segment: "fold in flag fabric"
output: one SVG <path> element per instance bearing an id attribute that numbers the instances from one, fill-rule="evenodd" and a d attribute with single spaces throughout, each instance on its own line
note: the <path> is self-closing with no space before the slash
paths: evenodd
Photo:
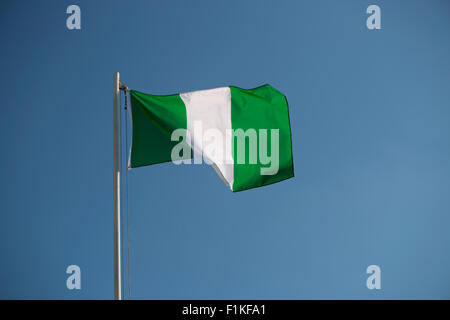
<path id="1" fill-rule="evenodd" d="M 269 84 L 252 89 L 243 89 L 233 86 L 164 96 L 147 94 L 133 90 L 129 91 L 131 106 L 132 130 L 132 141 L 128 167 L 133 168 L 171 161 L 177 164 L 196 164 L 204 162 L 211 164 L 221 178 L 232 191 L 240 191 L 271 184 L 290 178 L 294 176 L 290 125 L 287 98 Z"/>

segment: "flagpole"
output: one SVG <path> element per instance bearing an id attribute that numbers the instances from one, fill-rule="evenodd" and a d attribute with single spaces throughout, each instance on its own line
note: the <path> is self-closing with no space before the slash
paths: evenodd
<path id="1" fill-rule="evenodd" d="M 118 115 L 119 109 L 119 83 L 120 79 L 119 72 L 114 72 L 114 77 L 113 115 L 113 189 L 113 207 L 114 241 L 114 300 L 122 300 L 121 291 L 121 259 L 120 236 L 120 176 L 119 159 L 120 155 L 119 144 L 119 119 Z"/>

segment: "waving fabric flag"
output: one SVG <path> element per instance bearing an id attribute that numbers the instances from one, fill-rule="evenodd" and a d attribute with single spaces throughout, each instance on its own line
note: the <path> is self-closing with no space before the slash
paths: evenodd
<path id="1" fill-rule="evenodd" d="M 228 187 L 233 191 L 239 191 L 270 184 L 294 177 L 290 123 L 286 97 L 272 86 L 266 84 L 260 87 L 247 90 L 232 86 L 164 96 L 152 95 L 130 90 L 132 125 L 132 143 L 128 167 L 133 168 L 171 161 L 177 164 L 196 164 L 204 162 L 211 164 Z"/>

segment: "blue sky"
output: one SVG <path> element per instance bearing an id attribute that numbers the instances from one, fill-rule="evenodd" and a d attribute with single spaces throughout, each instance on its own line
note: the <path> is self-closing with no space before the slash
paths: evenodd
<path id="1" fill-rule="evenodd" d="M 238 193 L 230 192 L 210 167 L 163 164 L 129 171 L 130 223 L 130 270 L 131 299 L 333 299 L 450 298 L 450 215 L 450 37 L 450 5 L 445 1 L 197 1 L 45 1 L 3 1 L 0 13 L 1 129 L 0 298 L 51 299 L 109 299 L 113 298 L 112 139 L 112 75 L 115 70 L 130 88 L 154 94 L 167 94 L 232 85 L 249 89 L 269 82 L 289 99 L 295 178 L 270 186 Z M 82 290 L 67 290 L 65 269 L 72 264 L 81 266 Z M 381 266 L 382 290 L 366 289 L 366 267 L 373 264 Z M 66 7 L 73 3 L 81 6 L 81 30 L 66 29 Z M 382 30 L 366 29 L 366 9 L 371 4 L 380 5 Z"/>

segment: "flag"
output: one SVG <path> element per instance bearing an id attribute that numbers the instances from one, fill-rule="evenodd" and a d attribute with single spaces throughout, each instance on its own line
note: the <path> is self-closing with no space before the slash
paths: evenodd
<path id="1" fill-rule="evenodd" d="M 243 89 L 233 86 L 163 96 L 159 95 L 152 95 L 133 90 L 129 91 L 131 106 L 132 130 L 132 141 L 128 167 L 133 168 L 171 161 L 176 164 L 193 165 L 205 162 L 213 166 L 217 173 L 232 191 L 240 191 L 270 184 L 294 177 L 290 123 L 287 100 L 284 94 L 267 84 L 253 89 Z"/>

